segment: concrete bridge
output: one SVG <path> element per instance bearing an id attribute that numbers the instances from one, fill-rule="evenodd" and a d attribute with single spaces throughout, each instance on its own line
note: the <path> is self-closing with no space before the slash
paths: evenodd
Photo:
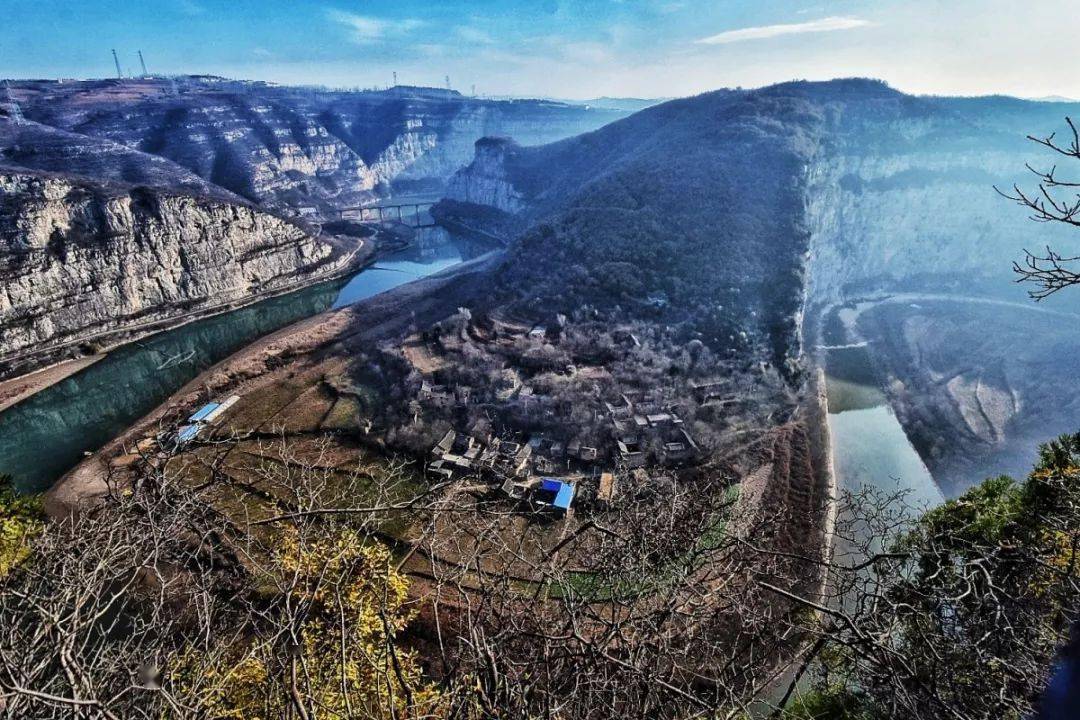
<path id="1" fill-rule="evenodd" d="M 339 217 L 343 220 L 356 220 L 362 222 L 372 222 L 380 224 L 390 222 L 397 222 L 416 228 L 433 227 L 435 224 L 430 214 L 430 210 L 436 202 L 418 202 L 416 203 L 388 204 L 369 206 L 348 207 L 339 209 Z"/>

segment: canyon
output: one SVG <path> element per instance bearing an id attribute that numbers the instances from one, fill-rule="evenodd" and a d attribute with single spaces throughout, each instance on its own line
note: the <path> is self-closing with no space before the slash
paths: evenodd
<path id="1" fill-rule="evenodd" d="M 367 92 L 285 87 L 203 76 L 67 82 L 8 81 L 0 92 L 0 265 L 5 281 L 0 297 L 0 380 L 184 320 L 327 279 L 370 260 L 378 250 L 379 239 L 332 235 L 320 222 L 339 219 L 341 211 L 405 193 L 436 194 L 472 152 L 474 141 L 490 133 L 511 132 L 529 142 L 545 142 L 597 127 L 627 112 L 544 101 L 490 101 L 434 89 L 401 87 Z"/>
<path id="2" fill-rule="evenodd" d="M 1030 151 L 1020 129 L 1053 121 L 1049 109 L 1031 103 L 1004 113 L 999 101 L 911 98 L 874 81 L 850 80 L 713 93 L 659 105 L 587 133 L 533 147 L 501 134 L 476 140 L 472 161 L 449 178 L 432 217 L 469 235 L 482 247 L 438 272 L 283 328 L 206 369 L 64 476 L 45 496 L 49 513 L 63 515 L 161 468 L 224 514 L 242 537 L 262 522 L 301 513 L 273 483 L 301 468 L 323 472 L 332 488 L 346 467 L 361 467 L 366 477 L 402 462 L 377 537 L 398 550 L 420 604 L 444 578 L 470 576 L 455 610 L 497 577 L 499 599 L 574 620 L 630 608 L 636 616 L 663 615 L 662 635 L 694 676 L 709 676 L 733 647 L 753 648 L 720 687 L 736 689 L 781 667 L 802 639 L 769 634 L 804 611 L 791 597 L 823 597 L 837 514 L 837 486 L 858 490 L 843 473 L 878 472 L 879 489 L 889 492 L 891 479 L 929 505 L 960 492 L 997 459 L 1020 462 L 1021 445 L 1073 418 L 1076 390 L 1054 397 L 1076 365 L 1046 368 L 1075 355 L 1079 342 L 1058 330 L 1078 317 L 1065 301 L 1033 321 L 1009 295 L 1009 258 L 1032 227 L 992 190 L 1019 181 Z M 777 578 L 773 596 L 730 605 L 741 584 L 728 570 L 724 541 L 755 546 L 753 575 Z M 610 538 L 670 538 L 672 543 L 636 562 L 595 552 Z M 441 615 L 417 617 L 417 636 L 437 637 Z M 861 355 L 845 369 L 834 361 L 849 350 Z M 514 658 L 525 666 L 538 660 L 528 649 Z M 669 507 L 679 511 L 652 530 Z M 1067 242 L 1055 233 L 1039 241 Z"/>

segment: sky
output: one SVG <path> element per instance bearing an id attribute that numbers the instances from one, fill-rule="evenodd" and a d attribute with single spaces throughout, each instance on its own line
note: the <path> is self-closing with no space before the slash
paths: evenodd
<path id="1" fill-rule="evenodd" d="M 1080 97 L 1080 16 L 1071 0 L 716 0 L 165 0 L 0 0 L 0 78 L 114 77 L 111 48 L 118 50 L 124 72 L 139 72 L 136 50 L 142 50 L 150 73 L 205 73 L 237 78 L 340 87 L 390 86 L 395 71 L 401 84 L 444 85 L 447 75 L 454 89 L 486 95 L 540 96 L 561 98 L 682 96 L 723 87 L 754 87 L 787 80 L 862 76 L 879 78 L 904 91 L 923 94 L 1050 96 Z"/>

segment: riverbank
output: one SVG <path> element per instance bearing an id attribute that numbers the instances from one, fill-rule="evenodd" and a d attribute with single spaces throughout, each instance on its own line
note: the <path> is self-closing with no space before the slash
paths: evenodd
<path id="1" fill-rule="evenodd" d="M 19 403 L 52 386 L 78 373 L 105 358 L 106 352 L 70 360 L 47 366 L 26 374 L 7 380 L 0 381 L 0 414 Z"/>
<path id="2" fill-rule="evenodd" d="M 403 278 L 402 285 L 355 304 L 306 318 L 262 337 L 201 372 L 60 478 L 46 494 L 46 510 L 54 517 L 63 516 L 78 507 L 95 501 L 108 492 L 110 465 L 141 440 L 177 426 L 193 407 L 214 397 L 233 394 L 243 396 L 288 376 L 302 383 L 308 374 L 319 374 L 318 364 L 332 353 L 368 345 L 400 332 L 412 322 L 434 321 L 455 311 L 459 305 L 470 301 L 480 284 L 472 281 L 491 270 L 503 259 L 502 250 L 495 250 L 422 279 Z"/>
<path id="3" fill-rule="evenodd" d="M 376 261 L 385 242 L 395 240 L 396 235 L 380 228 L 372 238 L 333 237 L 329 241 L 335 248 L 337 257 L 327 261 L 322 268 L 297 280 L 274 286 L 266 290 L 212 305 L 207 305 L 177 316 L 160 318 L 83 336 L 54 345 L 0 358 L 0 388 L 40 371 L 44 371 L 93 358 L 99 359 L 126 345 L 147 339 L 159 333 L 177 329 L 187 324 L 244 308 L 257 303 L 337 279 L 360 270 Z M 93 363 L 69 366 L 78 368 L 63 375 L 50 373 L 42 378 L 53 377 L 52 381 L 36 380 L 32 392 L 25 393 L 9 404 L 0 406 L 0 413 Z M 92 355 L 85 354 L 88 348 L 95 350 Z"/>
<path id="4" fill-rule="evenodd" d="M 848 314 L 868 344 L 867 349 L 888 401 L 909 438 L 947 497 L 955 496 L 986 477 L 1007 474 L 1023 478 L 1036 459 L 1038 445 L 1061 434 L 1075 432 L 1080 426 L 1080 392 L 1074 380 L 1080 372 L 1080 315 L 1029 303 L 1019 303 L 975 296 L 931 294 L 901 294 L 859 302 Z"/>

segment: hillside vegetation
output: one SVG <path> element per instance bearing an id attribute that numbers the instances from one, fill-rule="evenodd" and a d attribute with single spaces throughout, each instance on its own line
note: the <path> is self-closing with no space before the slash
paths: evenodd
<path id="1" fill-rule="evenodd" d="M 1032 149 L 1024 137 L 1035 128 L 1055 128 L 1068 108 L 1007 98 L 925 98 L 906 95 L 876 81 L 853 79 L 820 83 L 793 82 L 751 91 L 720 91 L 661 104 L 587 134 L 539 147 L 521 147 L 508 138 L 478 142 L 476 160 L 450 184 L 454 202 L 500 205 L 515 216 L 517 241 L 500 279 L 502 288 L 536 311 L 561 311 L 587 304 L 640 316 L 658 317 L 721 350 L 755 348 L 779 365 L 799 355 L 795 331 L 806 293 L 812 303 L 860 292 L 914 288 L 1008 293 L 1012 258 L 1017 257 L 1031 226 L 992 190 L 1022 180 Z"/>

